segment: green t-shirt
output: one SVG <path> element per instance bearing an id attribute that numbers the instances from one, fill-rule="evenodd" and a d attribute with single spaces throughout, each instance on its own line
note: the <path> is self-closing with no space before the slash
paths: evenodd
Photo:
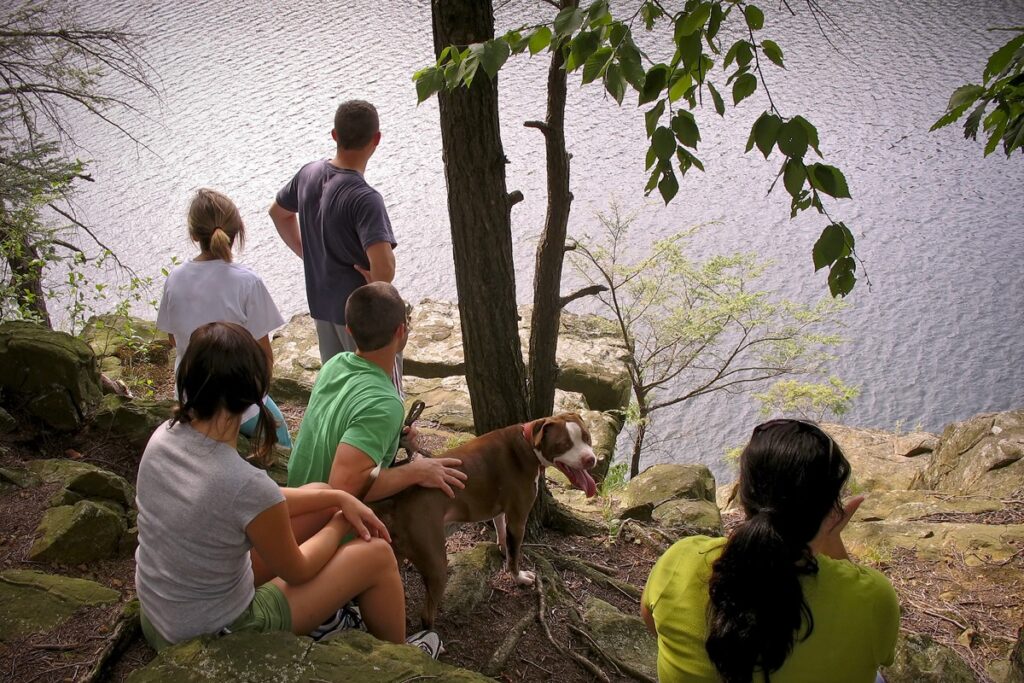
<path id="1" fill-rule="evenodd" d="M 313 482 L 327 482 L 338 445 L 344 443 L 359 449 L 377 464 L 389 466 L 396 452 L 404 415 L 403 405 L 391 380 L 378 366 L 352 353 L 337 354 L 325 363 L 317 377 L 288 463 L 288 486 L 297 487 Z"/>
<path id="2" fill-rule="evenodd" d="M 810 638 L 794 643 L 793 650 L 780 669 L 771 675 L 771 683 L 874 683 L 878 666 L 892 664 L 899 625 L 899 608 L 897 596 L 889 581 L 878 571 L 817 554 L 818 575 L 800 577 L 803 592 L 814 619 L 814 628 Z M 693 536 L 675 543 L 658 561 L 648 579 L 642 600 L 654 618 L 658 634 L 658 674 L 660 682 L 717 683 L 721 680 L 705 649 L 707 633 L 708 585 L 712 564 L 720 554 L 727 539 Z M 755 672 L 754 683 L 763 681 L 763 674 Z"/>

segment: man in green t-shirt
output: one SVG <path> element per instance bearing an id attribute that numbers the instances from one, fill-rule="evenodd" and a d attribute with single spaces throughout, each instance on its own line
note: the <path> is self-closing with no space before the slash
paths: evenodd
<path id="1" fill-rule="evenodd" d="M 465 473 L 456 468 L 461 462 L 451 458 L 417 458 L 404 467 L 389 469 L 397 449 L 404 415 L 403 405 L 390 376 L 396 356 L 406 345 L 409 327 L 404 300 L 393 286 L 384 282 L 374 282 L 358 288 L 350 296 L 345 307 L 346 328 L 356 342 L 357 350 L 336 355 L 325 363 L 316 379 L 288 466 L 288 487 L 297 487 L 313 482 L 323 482 L 369 501 L 381 500 L 414 485 L 438 488 L 454 498 L 453 487 L 464 488 Z"/>

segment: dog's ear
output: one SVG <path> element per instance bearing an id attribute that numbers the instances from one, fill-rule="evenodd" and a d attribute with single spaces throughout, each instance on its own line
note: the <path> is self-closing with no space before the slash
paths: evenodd
<path id="1" fill-rule="evenodd" d="M 532 439 L 533 447 L 539 450 L 543 440 L 544 434 L 544 430 L 551 426 L 552 422 L 551 418 L 545 418 L 534 423 L 532 429 Z"/>

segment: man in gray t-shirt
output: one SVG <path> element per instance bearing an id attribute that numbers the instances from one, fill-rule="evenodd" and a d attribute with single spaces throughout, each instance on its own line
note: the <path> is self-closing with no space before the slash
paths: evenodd
<path id="1" fill-rule="evenodd" d="M 322 362 L 343 351 L 356 351 L 355 343 L 345 329 L 344 306 L 352 291 L 368 282 L 393 280 L 395 272 L 393 248 L 397 245 L 382 196 L 363 179 L 367 163 L 380 142 L 379 120 L 374 105 L 364 101 L 350 99 L 337 108 L 332 135 L 337 144 L 335 158 L 315 161 L 305 165 L 277 194 L 270 215 L 283 241 L 303 259 L 308 305 L 317 329 Z M 401 392 L 401 366 L 399 357 L 394 381 Z"/>

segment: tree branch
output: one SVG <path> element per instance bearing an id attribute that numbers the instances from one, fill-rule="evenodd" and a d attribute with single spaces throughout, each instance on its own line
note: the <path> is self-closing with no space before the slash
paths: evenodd
<path id="1" fill-rule="evenodd" d="M 562 296 L 559 301 L 561 308 L 565 308 L 571 302 L 586 296 L 594 295 L 601 292 L 608 291 L 607 287 L 603 285 L 590 285 L 592 286 L 585 287 L 569 295 Z"/>

